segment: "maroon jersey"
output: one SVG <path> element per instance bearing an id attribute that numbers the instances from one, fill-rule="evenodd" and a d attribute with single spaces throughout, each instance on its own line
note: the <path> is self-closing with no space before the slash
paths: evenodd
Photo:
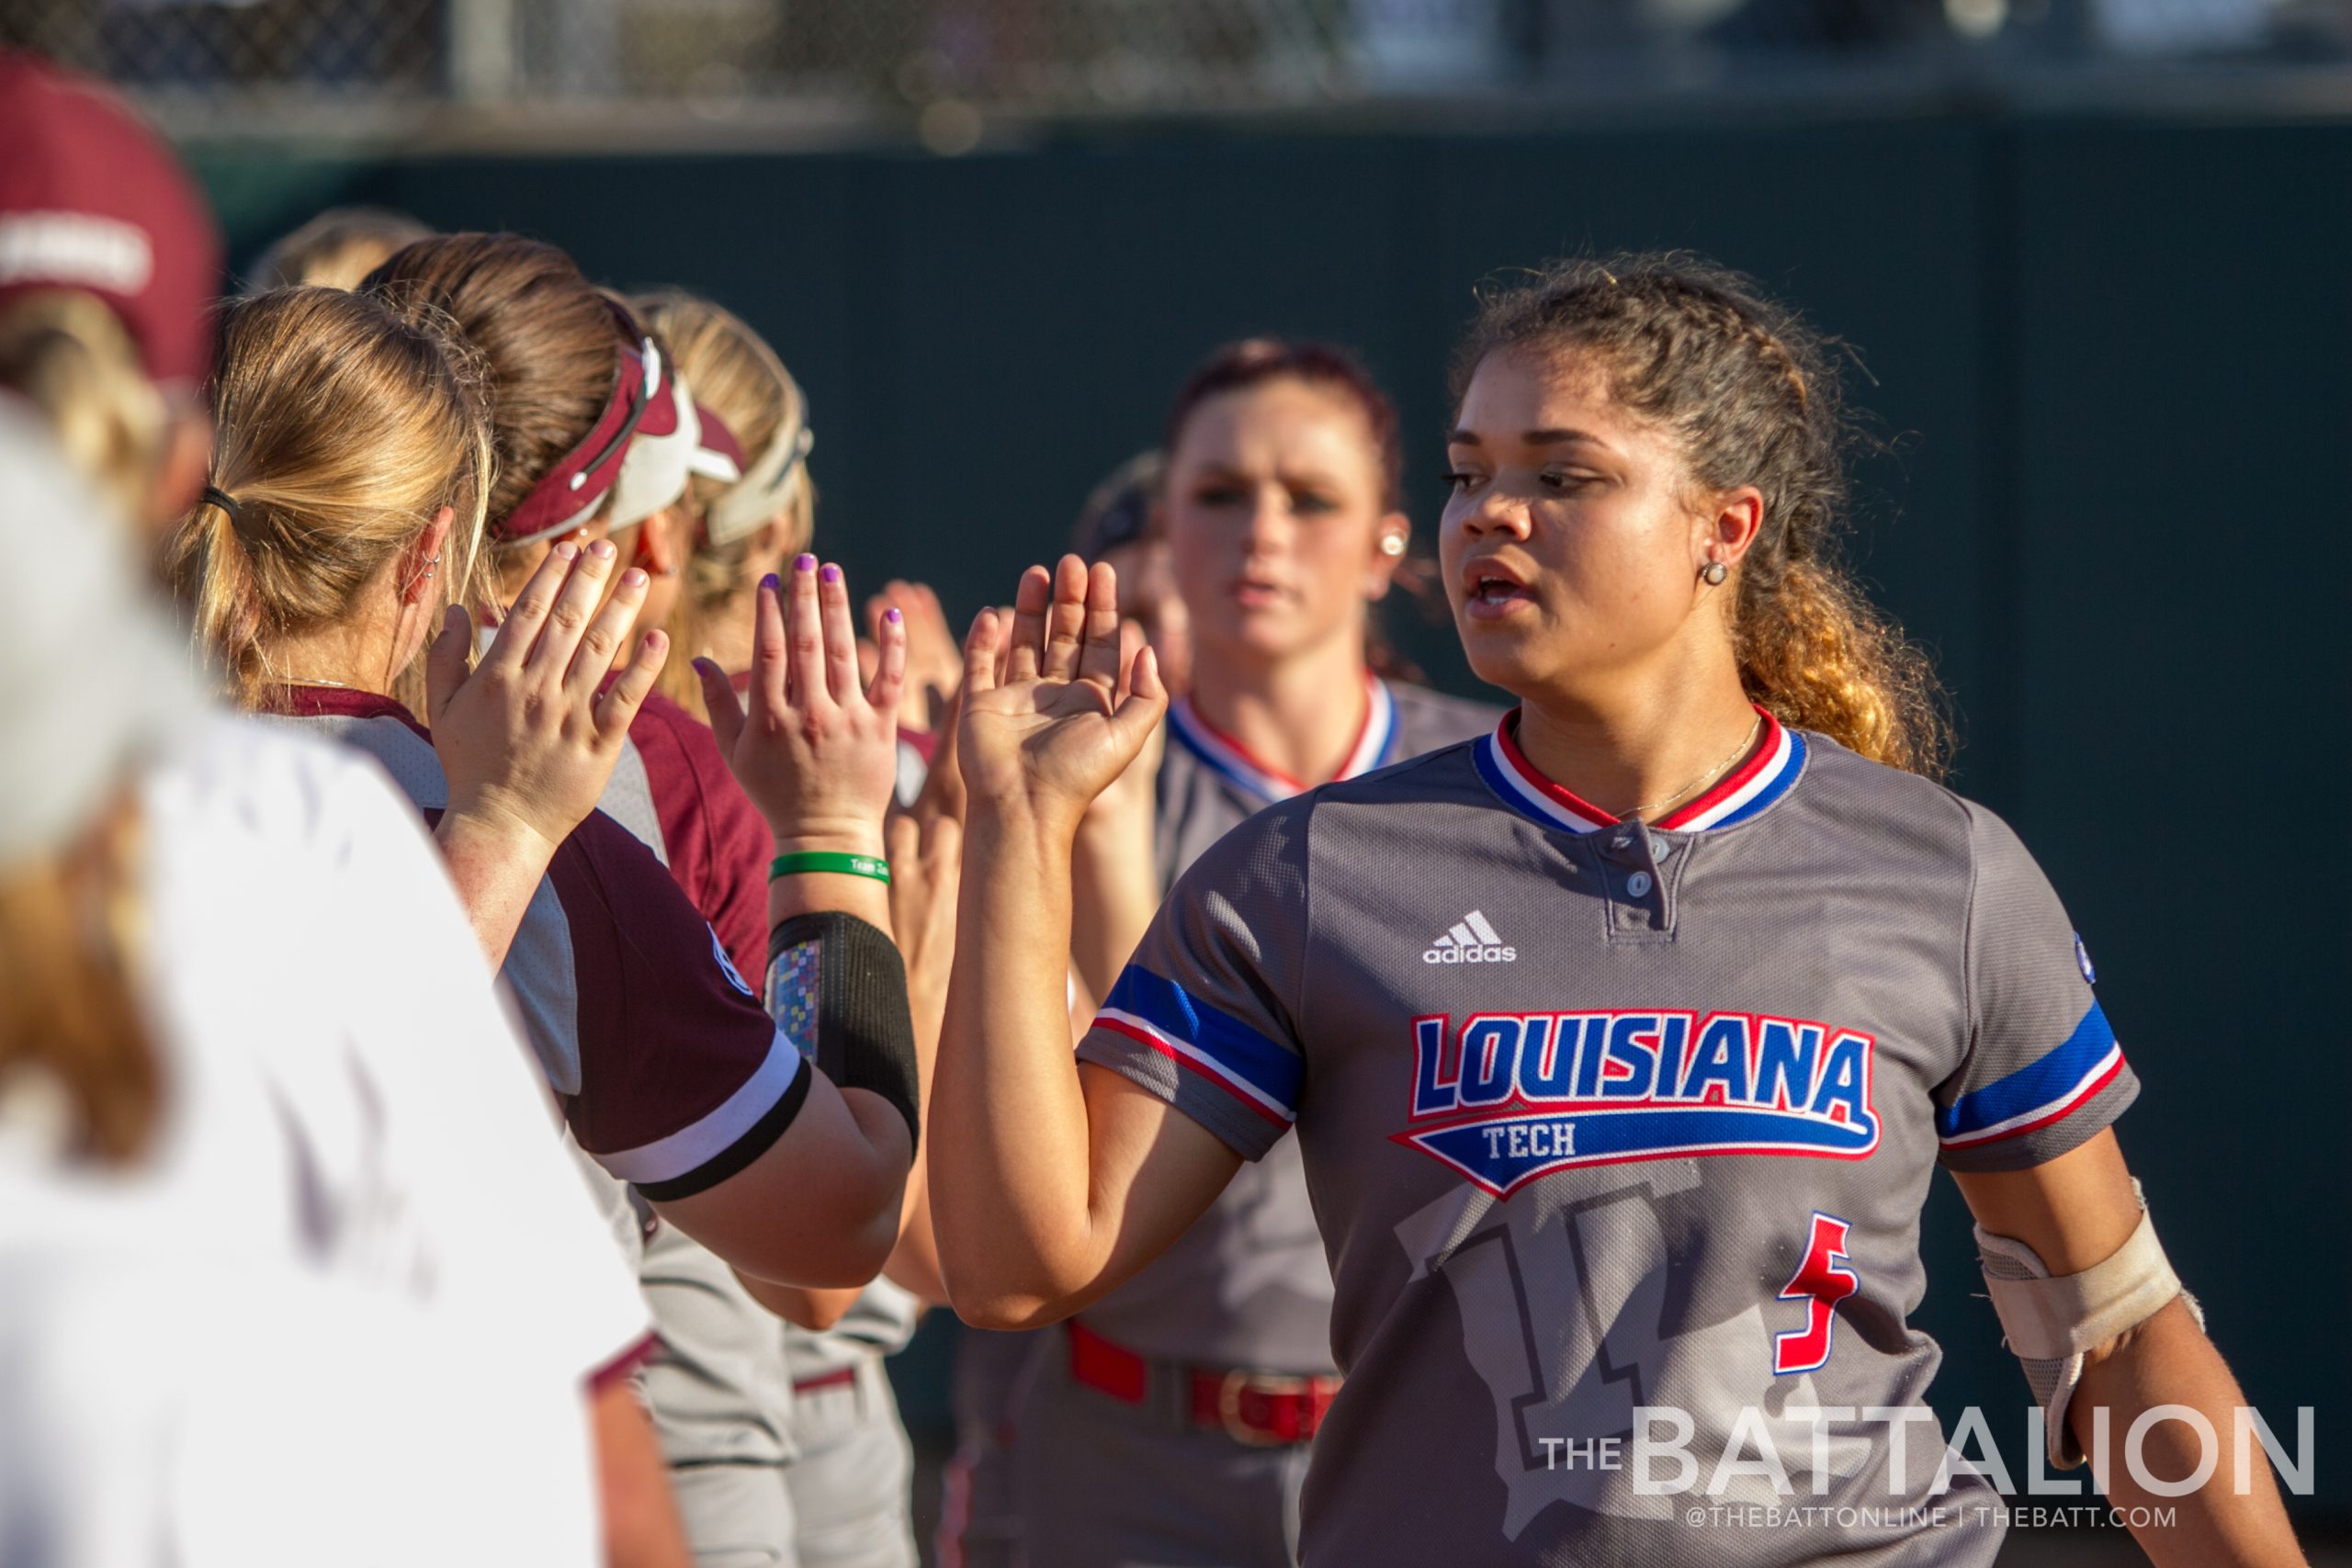
<path id="1" fill-rule="evenodd" d="M 599 803 L 600 810 L 621 823 L 651 850 L 719 937 L 741 975 L 755 975 L 765 969 L 767 940 L 765 867 L 773 852 L 773 832 L 726 766 L 711 729 L 658 692 L 649 694 L 630 728 L 627 747 Z"/>
<path id="2" fill-rule="evenodd" d="M 692 1195 L 744 1168 L 781 1136 L 808 1092 L 810 1070 L 797 1047 L 775 1028 L 713 931 L 648 849 L 619 824 L 595 812 L 561 844 L 517 931 L 500 976 L 515 998 L 529 1039 L 579 1145 L 605 1169 L 658 1201 Z M 388 697 L 347 690 L 300 686 L 286 692 L 283 716 L 374 756 L 430 822 L 446 807 L 448 789 L 427 732 Z"/>

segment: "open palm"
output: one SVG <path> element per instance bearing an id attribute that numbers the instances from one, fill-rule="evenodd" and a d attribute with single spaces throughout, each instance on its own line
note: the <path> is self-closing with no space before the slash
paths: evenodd
<path id="1" fill-rule="evenodd" d="M 983 611 L 967 641 L 964 697 L 957 739 L 960 768 L 973 804 L 1021 812 L 1057 829 L 1072 830 L 1089 804 L 1121 775 L 1158 726 L 1168 701 L 1148 649 L 1123 672 L 1115 575 L 1106 564 L 1089 570 L 1075 557 L 1065 557 L 1052 574 L 1034 566 L 1022 578 L 1009 630 L 998 611 Z"/>

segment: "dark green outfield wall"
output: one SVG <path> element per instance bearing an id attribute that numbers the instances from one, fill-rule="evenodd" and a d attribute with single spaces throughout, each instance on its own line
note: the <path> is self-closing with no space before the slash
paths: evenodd
<path id="1" fill-rule="evenodd" d="M 1443 359 L 1480 275 L 1576 247 L 1691 246 L 1758 275 L 1862 349 L 1875 383 L 1857 391 L 1898 450 L 1866 465 L 1861 561 L 1887 601 L 1939 654 L 1965 720 L 1960 785 L 2008 815 L 2053 875 L 2099 964 L 2104 1001 L 2148 1087 L 2120 1130 L 2174 1252 L 2257 1405 L 2290 1433 L 2297 1404 L 2319 1409 L 2319 1514 L 2352 1515 L 2352 1472 L 2333 1456 L 2352 1410 L 2352 1360 L 2343 1351 L 2352 1222 L 2343 983 L 2352 976 L 2346 788 L 2352 721 L 2345 514 L 2352 442 L 2352 126 L 1951 118 L 1769 127 L 1363 138 L 1174 136 L 945 161 L 898 154 L 400 159 L 358 164 L 216 152 L 200 160 L 243 261 L 268 237 L 331 200 L 383 201 L 444 226 L 513 226 L 560 243 L 603 280 L 707 289 L 768 333 L 812 394 L 824 541 L 867 584 L 896 571 L 930 577 L 960 616 L 1059 540 L 1089 485 L 1154 434 L 1165 399 L 1192 360 L 1218 340 L 1256 330 L 1329 336 L 1358 348 L 1396 392 L 1413 434 L 1415 518 L 1434 521 Z M 2009 1458 L 2019 1457 L 2022 1389 L 1976 1281 L 1962 1209 L 1947 1190 L 1925 1218 L 1932 1291 L 1918 1317 L 1951 1348 L 1939 1404 L 1984 1403 Z M 1413 640 L 1445 682 L 1467 681 L 1442 628 Z"/>

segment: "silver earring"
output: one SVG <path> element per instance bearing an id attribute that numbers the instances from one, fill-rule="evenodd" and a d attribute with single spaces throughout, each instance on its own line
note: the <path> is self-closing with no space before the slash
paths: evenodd
<path id="1" fill-rule="evenodd" d="M 1728 570 L 1726 565 L 1719 560 L 1711 560 L 1702 569 L 1700 575 L 1702 581 L 1711 586 L 1720 586 L 1726 581 Z"/>

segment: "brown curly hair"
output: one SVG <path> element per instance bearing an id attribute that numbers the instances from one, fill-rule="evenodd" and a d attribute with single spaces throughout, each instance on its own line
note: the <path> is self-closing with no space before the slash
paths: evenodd
<path id="1" fill-rule="evenodd" d="M 1843 457 L 1857 433 L 1847 412 L 1833 344 L 1741 275 L 1682 254 L 1645 254 L 1555 262 L 1517 285 L 1485 296 L 1453 363 L 1453 389 L 1457 407 L 1480 361 L 1500 350 L 1588 354 L 1601 361 L 1612 399 L 1677 438 L 1697 486 L 1716 491 L 1752 484 L 1765 501 L 1759 532 L 1736 570 L 1732 626 L 1742 680 L 1750 697 L 1789 725 L 1819 732 L 1873 760 L 1938 779 L 1948 765 L 1952 738 L 1944 694 L 1927 656 L 1862 592 L 1839 558 L 1848 496 Z"/>

